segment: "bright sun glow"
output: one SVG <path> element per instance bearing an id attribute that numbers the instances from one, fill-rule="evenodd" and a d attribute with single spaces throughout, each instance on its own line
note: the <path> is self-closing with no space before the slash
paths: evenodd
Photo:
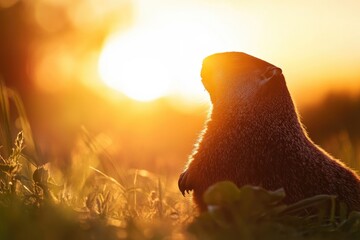
<path id="1" fill-rule="evenodd" d="M 136 25 L 129 31 L 115 34 L 109 37 L 101 53 L 99 61 L 99 71 L 101 79 L 110 87 L 119 91 L 131 98 L 140 101 L 149 101 L 169 95 L 177 95 L 195 98 L 205 93 L 200 80 L 200 72 L 202 60 L 204 57 L 218 50 L 223 49 L 226 44 L 220 37 L 223 33 L 217 29 L 215 24 L 207 28 L 199 21 L 194 21 L 186 16 L 180 17 L 179 15 L 176 20 L 172 22 L 160 20 Z"/>
<path id="2" fill-rule="evenodd" d="M 99 67 L 100 74 L 102 78 L 108 86 L 115 89 L 136 100 L 143 101 L 149 101 L 160 97 L 166 94 L 169 89 L 169 75 L 166 66 L 162 60 L 158 58 L 156 52 L 151 52 L 153 49 L 135 40 L 140 40 L 130 35 L 126 37 L 121 35 L 112 38 L 104 48 L 100 58 Z"/>

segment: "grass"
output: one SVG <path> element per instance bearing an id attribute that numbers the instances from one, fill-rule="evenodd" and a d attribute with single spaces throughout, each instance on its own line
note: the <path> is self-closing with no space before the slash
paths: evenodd
<path id="1" fill-rule="evenodd" d="M 116 170 L 116 178 L 109 175 L 103 171 L 100 156 L 104 151 L 98 139 L 92 138 L 88 132 L 83 131 L 83 138 L 76 148 L 71 165 L 65 172 L 57 169 L 39 155 L 21 101 L 15 92 L 0 84 L 1 114 L 0 151 L 1 155 L 0 162 L 0 239 L 148 239 L 161 239 L 179 234 L 192 211 L 190 203 L 182 199 L 176 199 L 177 193 L 169 190 L 170 186 L 161 176 L 156 176 L 144 170 Z M 21 130 L 14 136 L 15 120 L 10 119 L 14 116 L 19 119 Z M 182 213 L 188 211 L 186 215 Z"/>
<path id="2" fill-rule="evenodd" d="M 102 139 L 92 137 L 84 128 L 83 138 L 75 148 L 71 163 L 65 171 L 54 166 L 39 154 L 21 101 L 17 94 L 0 83 L 0 215 L 0 239 L 217 239 L 360 239 L 360 213 L 354 212 L 347 214 L 345 208 L 335 203 L 334 196 L 319 195 L 291 205 L 283 205 L 280 200 L 286 195 L 282 190 L 271 192 L 256 187 L 246 186 L 240 189 L 228 182 L 222 182 L 210 188 L 206 193 L 205 198 L 209 211 L 196 217 L 191 200 L 181 197 L 173 182 L 144 170 L 119 169 L 110 158 L 103 159 L 104 151 Z"/>

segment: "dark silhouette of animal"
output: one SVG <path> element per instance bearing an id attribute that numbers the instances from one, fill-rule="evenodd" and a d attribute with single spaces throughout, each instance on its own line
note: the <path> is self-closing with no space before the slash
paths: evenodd
<path id="1" fill-rule="evenodd" d="M 285 82 L 284 76 L 281 69 L 269 63 L 244 53 L 236 52 L 226 52 L 212 55 L 204 59 L 201 74 L 203 84 L 210 95 L 212 103 L 212 110 L 204 130 L 199 139 L 184 171 L 180 176 L 178 183 L 180 191 L 184 194 L 192 190 L 195 202 L 201 211 L 207 210 L 202 197 L 208 187 L 219 181 L 230 180 L 240 187 L 244 185 L 251 185 L 260 186 L 269 190 L 284 188 L 286 194 L 285 203 L 292 203 L 308 197 L 320 194 L 336 195 L 340 201 L 344 202 L 350 210 L 360 210 L 360 179 L 353 171 L 318 147 L 308 137 L 302 125 Z"/>

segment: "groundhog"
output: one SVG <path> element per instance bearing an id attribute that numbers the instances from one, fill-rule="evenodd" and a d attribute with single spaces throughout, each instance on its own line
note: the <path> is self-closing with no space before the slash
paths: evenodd
<path id="1" fill-rule="evenodd" d="M 360 179 L 354 172 L 339 161 L 332 157 L 310 140 L 300 121 L 291 97 L 286 85 L 284 76 L 281 69 L 267 62 L 241 52 L 226 52 L 212 55 L 206 58 L 203 63 L 201 74 L 203 84 L 210 95 L 212 106 L 212 110 L 207 121 L 206 126 L 199 139 L 184 171 L 180 176 L 178 183 L 179 189 L 184 194 L 192 190 L 194 201 L 201 211 L 207 210 L 202 198 L 205 190 L 218 181 L 229 180 L 233 182 L 239 187 L 246 185 L 260 186 L 268 190 L 284 189 L 286 194 L 285 203 L 293 203 L 305 198 L 320 194 L 336 195 L 339 200 L 347 204 L 349 210 L 360 210 Z"/>

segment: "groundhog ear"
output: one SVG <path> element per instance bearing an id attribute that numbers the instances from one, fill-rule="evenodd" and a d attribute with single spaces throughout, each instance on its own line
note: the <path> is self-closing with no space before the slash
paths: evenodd
<path id="1" fill-rule="evenodd" d="M 282 70 L 280 68 L 273 66 L 269 67 L 268 67 L 260 77 L 260 83 L 261 85 L 265 84 L 271 80 L 276 78 L 280 75 L 282 74 Z"/>

